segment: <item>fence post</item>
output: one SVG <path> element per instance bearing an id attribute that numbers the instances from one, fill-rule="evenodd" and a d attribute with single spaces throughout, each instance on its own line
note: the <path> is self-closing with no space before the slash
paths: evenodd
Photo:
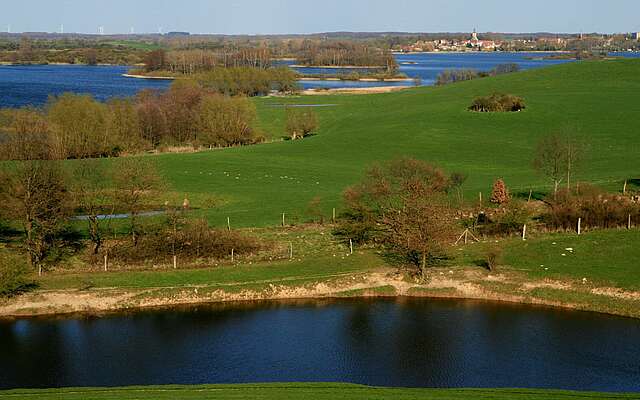
<path id="1" fill-rule="evenodd" d="M 623 186 L 623 194 L 626 194 L 627 189 L 627 185 L 628 181 L 626 179 Z"/>
<path id="2" fill-rule="evenodd" d="M 230 217 L 227 217 L 227 221 L 228 231 L 231 231 L 230 221 Z"/>
<path id="3" fill-rule="evenodd" d="M 176 269 L 177 269 L 177 257 L 175 254 L 173 257 L 173 268 Z"/>
<path id="4" fill-rule="evenodd" d="M 479 192 L 479 204 L 481 208 L 482 206 L 482 192 Z"/>
<path id="5" fill-rule="evenodd" d="M 629 214 L 628 217 L 628 229 L 630 230 L 632 225 L 631 214 Z"/>
<path id="6" fill-rule="evenodd" d="M 332 213 L 332 222 L 335 223 L 336 221 L 336 209 L 334 206 Z"/>
<path id="7" fill-rule="evenodd" d="M 107 272 L 108 270 L 108 256 L 106 253 L 104 256 L 104 272 Z"/>
<path id="8" fill-rule="evenodd" d="M 294 243 L 290 242 L 289 253 L 289 258 L 292 259 L 293 259 L 293 244 Z"/>
<path id="9" fill-rule="evenodd" d="M 234 258 L 235 254 L 234 255 L 234 250 L 232 247 L 231 254 L 231 259 L 232 263 L 234 262 Z"/>
<path id="10" fill-rule="evenodd" d="M 285 221 L 285 213 L 283 213 L 282 216 L 282 227 L 285 227 L 286 226 Z"/>
<path id="11" fill-rule="evenodd" d="M 352 239 L 349 240 L 350 246 L 350 254 L 353 254 L 353 243 Z"/>
<path id="12" fill-rule="evenodd" d="M 581 229 L 581 218 L 578 218 L 577 231 L 578 235 L 581 235 L 582 230 Z"/>
<path id="13" fill-rule="evenodd" d="M 526 239 L 527 227 L 526 223 L 523 227 L 522 238 L 523 241 L 527 240 Z"/>

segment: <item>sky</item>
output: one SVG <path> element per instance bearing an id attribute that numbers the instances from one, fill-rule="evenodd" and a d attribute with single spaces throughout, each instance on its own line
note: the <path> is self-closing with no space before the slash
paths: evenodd
<path id="1" fill-rule="evenodd" d="M 610 33 L 640 31 L 640 0 L 531 0 L 527 1 L 503 0 L 275 0 L 0 0 L 0 31 L 22 32 L 31 31 L 58 32 L 64 25 L 64 32 L 96 33 L 101 25 L 107 34 L 136 32 L 141 33 L 179 31 L 196 33 L 237 34 L 275 34 L 350 31 L 372 32 L 389 31 L 418 32 L 468 32 L 476 28 L 481 32 L 551 32 L 564 33 L 593 32 Z"/>

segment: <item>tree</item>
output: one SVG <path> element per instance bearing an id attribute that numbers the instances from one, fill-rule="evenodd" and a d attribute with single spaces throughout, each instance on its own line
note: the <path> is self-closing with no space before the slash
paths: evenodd
<path id="1" fill-rule="evenodd" d="M 363 182 L 345 191 L 348 213 L 355 221 L 369 221 L 368 228 L 373 231 L 371 235 L 383 244 L 393 253 L 418 265 L 422 276 L 425 276 L 427 266 L 443 251 L 443 246 L 451 236 L 454 226 L 452 209 L 450 208 L 447 193 L 451 186 L 451 182 L 441 169 L 432 166 L 422 161 L 411 159 L 400 159 L 387 164 L 374 166 L 367 173 Z"/>
<path id="2" fill-rule="evenodd" d="M 505 183 L 502 179 L 499 179 L 494 182 L 493 186 L 490 200 L 492 203 L 500 205 L 508 203 L 510 199 L 510 195 Z"/>
<path id="3" fill-rule="evenodd" d="M 70 210 L 68 200 L 66 181 L 62 170 L 57 161 L 29 160 L 16 163 L 6 164 L 1 172 L 0 181 L 3 189 L 0 193 L 2 211 L 12 219 L 20 221 L 25 235 L 24 246 L 28 254 L 30 263 L 41 275 L 45 266 L 47 257 L 50 253 L 68 215 Z"/>
<path id="4" fill-rule="evenodd" d="M 167 55 L 165 50 L 159 49 L 160 50 L 155 50 L 148 53 L 144 60 L 145 68 L 146 71 L 153 71 L 164 70 L 166 66 L 167 62 Z"/>
<path id="5" fill-rule="evenodd" d="M 567 183 L 567 188 L 571 189 L 571 183 L 572 175 L 582 159 L 584 152 L 584 147 L 581 141 L 568 133 L 556 133 L 543 137 L 537 145 L 533 166 L 537 170 L 554 181 L 554 197 L 557 195 L 559 185 L 564 177 L 566 177 Z"/>
<path id="6" fill-rule="evenodd" d="M 306 108 L 300 108 L 286 107 L 286 131 L 291 140 L 301 139 L 308 136 L 318 129 L 318 119 L 316 114 L 312 109 Z"/>
<path id="7" fill-rule="evenodd" d="M 114 171 L 112 178 L 114 190 L 114 198 L 118 207 L 128 214 L 129 230 L 134 246 L 138 244 L 139 231 L 138 220 L 139 214 L 143 211 L 145 206 L 153 196 L 154 192 L 160 190 L 162 182 L 156 170 L 155 165 L 146 159 L 140 158 L 123 158 L 118 164 Z"/>
<path id="8" fill-rule="evenodd" d="M 104 166 L 99 160 L 93 159 L 85 159 L 78 162 L 73 170 L 71 189 L 76 206 L 86 219 L 88 226 L 88 230 L 90 239 L 93 244 L 93 256 L 98 255 L 103 242 L 103 229 L 102 225 L 105 220 L 102 216 L 106 213 L 113 214 L 114 210 L 113 203 L 109 212 L 105 211 L 108 206 L 109 194 L 105 184 L 107 180 L 107 176 Z"/>

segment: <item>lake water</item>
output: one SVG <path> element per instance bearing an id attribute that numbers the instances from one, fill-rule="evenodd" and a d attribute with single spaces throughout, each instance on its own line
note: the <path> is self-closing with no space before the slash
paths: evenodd
<path id="1" fill-rule="evenodd" d="M 103 386 L 146 384 L 179 384 L 313 381 L 362 383 L 371 385 L 415 387 L 502 387 L 557 388 L 608 391 L 640 391 L 640 321 L 595 314 L 545 308 L 476 302 L 401 298 L 397 300 L 369 300 L 271 302 L 202 306 L 114 315 L 101 318 L 53 319 L 34 319 L 0 323 L 0 388 L 26 387 Z"/>
<path id="2" fill-rule="evenodd" d="M 143 89 L 164 89 L 170 85 L 170 81 L 148 80 L 126 78 L 122 76 L 129 68 L 121 66 L 103 66 L 53 65 L 51 66 L 0 66 L 0 107 L 19 107 L 27 105 L 43 105 L 47 100 L 49 95 L 57 95 L 65 92 L 88 93 L 101 100 L 105 100 L 109 98 L 131 96 Z M 457 68 L 472 68 L 480 70 L 489 70 L 500 64 L 509 63 L 517 63 L 524 69 L 528 69 L 561 63 L 566 61 L 538 59 L 545 54 L 513 53 L 472 53 L 450 54 L 427 53 L 419 54 L 397 55 L 400 71 L 412 78 L 420 77 L 423 85 L 432 85 L 439 73 L 446 69 Z M 301 81 L 301 85 L 304 89 L 315 88 L 337 88 L 414 85 L 414 81 L 387 82 L 320 81 Z M 331 74 L 354 71 L 346 70 L 307 68 L 296 68 L 300 72 L 314 74 Z M 535 60 L 527 60 L 531 56 L 539 57 Z"/>

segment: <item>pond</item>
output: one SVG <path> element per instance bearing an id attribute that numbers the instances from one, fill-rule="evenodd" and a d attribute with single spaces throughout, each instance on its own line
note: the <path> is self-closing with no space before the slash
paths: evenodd
<path id="1" fill-rule="evenodd" d="M 502 387 L 557 388 L 605 391 L 640 391 L 640 321 L 597 314 L 538 307 L 467 301 L 398 298 L 379 300 L 307 301 L 236 303 L 128 313 L 105 316 L 52 319 L 28 319 L 0 322 L 0 388 L 80 386 L 115 386 L 141 384 L 179 384 L 313 381 L 346 382 L 385 386 L 422 387 Z"/>

